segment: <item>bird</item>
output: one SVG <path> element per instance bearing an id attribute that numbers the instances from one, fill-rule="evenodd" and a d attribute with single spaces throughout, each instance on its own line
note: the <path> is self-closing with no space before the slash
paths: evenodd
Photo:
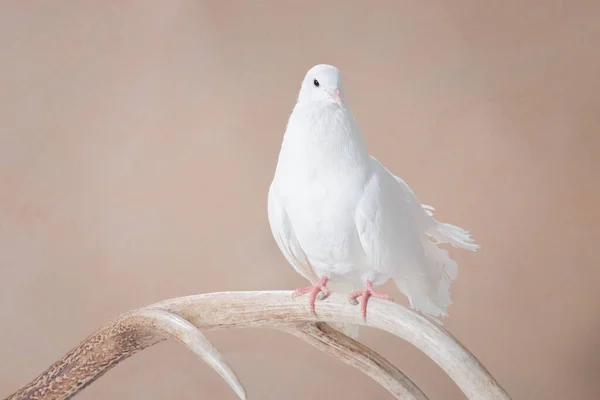
<path id="1" fill-rule="evenodd" d="M 437 317 L 446 317 L 450 303 L 450 283 L 457 278 L 457 264 L 439 244 L 445 244 L 475 252 L 479 247 L 473 240 L 469 231 L 452 224 L 436 221 L 433 206 L 421 204 L 406 182 L 393 174 L 369 153 L 363 136 L 347 104 L 339 69 L 331 65 L 317 64 L 306 73 L 284 133 L 273 179 L 268 192 L 268 218 L 271 232 L 280 251 L 295 270 L 310 282 L 309 286 L 295 290 L 291 296 L 309 295 L 309 310 L 315 314 L 315 301 L 326 298 L 331 293 L 328 283 L 349 289 L 348 301 L 356 306 L 359 302 L 362 315 L 366 320 L 368 299 L 372 297 L 394 300 L 387 294 L 373 288 L 393 279 L 401 293 L 407 297 L 411 308 L 441 323 Z"/>

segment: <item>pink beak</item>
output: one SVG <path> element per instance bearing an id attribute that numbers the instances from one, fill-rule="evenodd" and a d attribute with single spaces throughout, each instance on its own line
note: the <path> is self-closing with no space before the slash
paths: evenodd
<path id="1" fill-rule="evenodd" d="M 342 102 L 341 100 L 340 93 L 339 89 L 336 89 L 331 95 L 334 101 L 340 106 L 342 106 Z"/>

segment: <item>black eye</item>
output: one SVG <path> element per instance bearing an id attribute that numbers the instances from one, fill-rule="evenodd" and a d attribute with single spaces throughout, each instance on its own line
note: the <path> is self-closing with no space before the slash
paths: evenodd
<path id="1" fill-rule="evenodd" d="M 313 83 L 315 87 L 319 87 L 320 85 L 320 84 L 318 80 L 314 79 Z"/>

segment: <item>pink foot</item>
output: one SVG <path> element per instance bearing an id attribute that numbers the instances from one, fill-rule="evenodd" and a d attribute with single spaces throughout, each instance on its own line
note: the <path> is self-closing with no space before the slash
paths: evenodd
<path id="1" fill-rule="evenodd" d="M 365 291 L 359 291 L 352 293 L 347 297 L 349 301 L 354 304 L 358 304 L 356 298 L 361 297 L 360 303 L 361 307 L 361 311 L 364 317 L 366 317 L 366 311 L 368 300 L 371 296 L 382 299 L 387 300 L 394 301 L 388 294 L 378 292 L 373 290 L 371 281 L 367 279 L 366 284 Z"/>
<path id="2" fill-rule="evenodd" d="M 315 302 L 317 297 L 322 300 L 329 296 L 330 292 L 326 287 L 328 281 L 328 277 L 322 277 L 319 282 L 314 285 L 304 288 L 297 289 L 293 292 L 292 297 L 296 297 L 303 294 L 310 293 L 309 305 L 310 309 L 313 314 L 315 313 Z"/>

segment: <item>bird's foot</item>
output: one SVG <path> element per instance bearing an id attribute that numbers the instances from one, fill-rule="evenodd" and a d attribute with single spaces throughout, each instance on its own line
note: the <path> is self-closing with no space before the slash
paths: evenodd
<path id="1" fill-rule="evenodd" d="M 327 289 L 326 285 L 328 281 L 328 277 L 323 277 L 314 285 L 305 288 L 301 288 L 296 290 L 292 293 L 292 297 L 296 297 L 303 294 L 310 293 L 309 304 L 310 309 L 313 314 L 315 313 L 315 303 L 316 299 L 322 300 L 328 297 L 330 293 L 329 289 Z"/>
<path id="2" fill-rule="evenodd" d="M 371 281 L 367 279 L 365 290 L 361 291 L 354 292 L 348 295 L 348 300 L 351 304 L 356 305 L 358 304 L 357 298 L 360 297 L 361 312 L 365 318 L 366 314 L 367 305 L 368 301 L 371 296 L 382 299 L 387 300 L 393 301 L 392 297 L 384 293 L 378 292 L 373 290 Z"/>

